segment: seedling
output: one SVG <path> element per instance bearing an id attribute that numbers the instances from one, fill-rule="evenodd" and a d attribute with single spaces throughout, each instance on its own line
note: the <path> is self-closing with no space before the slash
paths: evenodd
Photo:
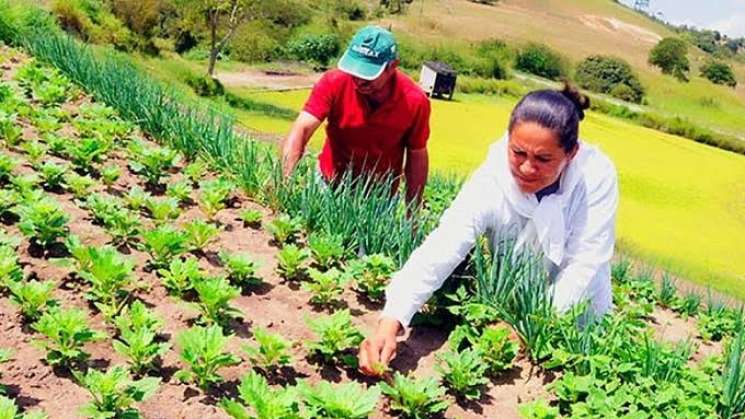
<path id="1" fill-rule="evenodd" d="M 385 290 L 391 276 L 396 268 L 395 263 L 392 258 L 381 254 L 372 254 L 364 257 L 351 263 L 346 274 L 355 280 L 357 290 L 367 297 L 370 301 L 377 302 L 381 302 L 384 296 Z"/>
<path id="2" fill-rule="evenodd" d="M 242 312 L 230 305 L 231 301 L 240 295 L 239 289 L 234 287 L 223 277 L 216 277 L 204 279 L 195 283 L 194 288 L 198 296 L 197 306 L 202 315 L 201 320 L 208 325 L 215 324 L 223 325 L 230 319 L 242 316 Z"/>
<path id="3" fill-rule="evenodd" d="M 344 364 L 349 366 L 356 367 L 357 363 L 357 357 L 349 353 L 350 350 L 357 348 L 363 339 L 362 333 L 353 325 L 349 309 L 344 310 L 340 310 L 329 316 L 322 316 L 312 320 L 306 318 L 306 323 L 317 336 L 317 340 L 306 344 L 309 352 L 321 356 L 324 361 L 329 364 L 334 364 L 339 361 Z"/>
<path id="4" fill-rule="evenodd" d="M 183 173 L 194 185 L 200 181 L 207 175 L 209 167 L 208 167 L 207 163 L 200 159 L 198 159 L 188 165 L 183 169 Z"/>
<path id="5" fill-rule="evenodd" d="M 153 147 L 138 141 L 130 143 L 130 153 L 134 156 L 134 160 L 130 160 L 130 168 L 136 173 L 143 175 L 150 186 L 157 186 L 160 184 L 160 180 L 169 169 L 178 164 L 179 158 L 178 151 L 165 147 Z"/>
<path id="6" fill-rule="evenodd" d="M 200 183 L 200 193 L 198 201 L 200 207 L 207 217 L 211 220 L 213 220 L 219 211 L 225 208 L 227 200 L 235 187 L 233 183 L 225 179 L 219 179 L 212 181 L 204 181 Z"/>
<path id="7" fill-rule="evenodd" d="M 29 162 L 33 165 L 38 164 L 47 152 L 47 148 L 37 141 L 28 141 L 23 143 L 21 147 L 28 157 Z"/>
<path id="8" fill-rule="evenodd" d="M 322 380 L 313 387 L 302 381 L 298 386 L 300 392 L 304 398 L 306 404 L 311 411 L 316 412 L 317 417 L 344 419 L 359 419 L 368 418 L 375 408 L 380 398 L 380 389 L 376 386 L 366 389 L 356 382 L 350 382 L 342 384 L 333 384 Z"/>
<path id="9" fill-rule="evenodd" d="M 56 284 L 51 281 L 40 282 L 32 280 L 27 282 L 21 281 L 8 283 L 8 287 L 11 293 L 11 301 L 18 306 L 25 321 L 30 322 L 36 321 L 49 307 L 56 305 L 53 297 Z"/>
<path id="10" fill-rule="evenodd" d="M 303 289 L 311 293 L 311 302 L 320 306 L 330 306 L 340 303 L 339 298 L 343 292 L 346 279 L 342 273 L 335 268 L 331 268 L 329 271 L 323 272 L 310 267 L 309 271 L 310 281 L 303 284 Z"/>
<path id="11" fill-rule="evenodd" d="M 83 350 L 84 344 L 103 339 L 104 335 L 89 328 L 86 314 L 82 310 L 53 308 L 42 314 L 40 318 L 33 326 L 36 331 L 45 336 L 46 340 L 41 342 L 41 346 L 47 350 L 46 360 L 49 365 L 56 366 L 71 367 L 77 362 L 87 359 L 89 355 Z"/>
<path id="12" fill-rule="evenodd" d="M 24 414 L 18 412 L 18 408 L 11 399 L 4 396 L 0 395 L 0 418 L 5 419 L 47 419 L 48 417 L 44 412 L 40 411 L 31 411 Z"/>
<path id="13" fill-rule="evenodd" d="M 183 332 L 178 337 L 178 344 L 181 350 L 180 354 L 183 362 L 187 365 L 189 369 L 181 369 L 175 377 L 181 381 L 194 382 L 205 391 L 212 385 L 222 381 L 222 377 L 218 374 L 218 370 L 224 367 L 238 364 L 241 360 L 233 354 L 224 352 L 225 347 L 232 335 L 225 336 L 219 326 L 215 325 L 208 327 L 194 327 Z"/>
<path id="14" fill-rule="evenodd" d="M 409 418 L 422 419 L 430 418 L 447 409 L 449 404 L 445 399 L 445 388 L 441 387 L 435 378 L 418 379 L 395 372 L 391 384 L 383 382 L 379 384 L 381 390 L 383 394 L 389 397 L 390 401 L 390 409 L 395 412 L 399 412 L 404 416 Z"/>
<path id="15" fill-rule="evenodd" d="M 492 375 L 496 375 L 500 372 L 510 368 L 519 350 L 518 343 L 510 339 L 510 331 L 505 327 L 497 327 L 495 328 L 486 328 L 475 343 L 475 347 L 481 355 L 482 359 L 487 365 L 487 372 Z"/>
<path id="16" fill-rule="evenodd" d="M 132 284 L 132 273 L 134 266 L 133 262 L 127 259 L 114 248 L 109 246 L 103 247 L 88 247 L 87 266 L 85 270 L 79 271 L 77 275 L 91 283 L 91 288 L 87 294 L 87 298 L 95 302 L 96 307 L 110 320 L 118 312 L 126 294 L 126 288 Z"/>
<path id="17" fill-rule="evenodd" d="M 47 198 L 37 201 L 29 202 L 17 208 L 21 219 L 18 226 L 21 232 L 43 248 L 47 248 L 61 238 L 67 235 L 68 231 L 67 223 L 69 219 L 67 215 L 53 199 Z"/>
<path id="18" fill-rule="evenodd" d="M 487 365 L 477 350 L 470 348 L 460 352 L 450 351 L 444 353 L 437 357 L 438 363 L 435 368 L 441 375 L 444 382 L 455 394 L 463 397 L 469 400 L 479 399 L 482 393 L 482 388 L 489 382 L 485 376 Z"/>
<path id="19" fill-rule="evenodd" d="M 101 180 L 106 186 L 110 188 L 120 177 L 122 173 L 120 168 L 117 166 L 112 164 L 104 167 L 100 170 Z"/>
<path id="20" fill-rule="evenodd" d="M 79 171 L 83 173 L 89 173 L 93 172 L 95 164 L 101 162 L 103 157 L 109 148 L 109 143 L 98 137 L 81 138 L 78 143 L 69 143 L 66 152 L 69 157 L 74 167 Z"/>
<path id="21" fill-rule="evenodd" d="M 247 353 L 249 361 L 256 367 L 262 368 L 267 371 L 272 371 L 281 366 L 288 365 L 291 361 L 289 350 L 291 343 L 278 334 L 272 334 L 263 328 L 256 328 L 253 332 L 253 337 L 257 344 L 253 346 L 244 345 L 243 350 Z"/>
<path id="22" fill-rule="evenodd" d="M 270 387 L 266 379 L 254 371 L 250 371 L 242 379 L 238 391 L 241 399 L 245 405 L 251 407 L 257 419 L 300 419 L 298 395 L 293 389 L 274 389 Z M 244 419 L 250 417 L 245 408 L 235 400 L 223 399 L 219 404 L 229 415 L 236 419 Z"/>
<path id="23" fill-rule="evenodd" d="M 156 342 L 158 324 L 160 321 L 141 304 L 137 301 L 138 307 L 133 306 L 132 310 L 125 310 L 115 321 L 119 331 L 119 339 L 112 342 L 114 349 L 128 360 L 132 372 L 139 374 L 152 370 L 158 357 L 162 357 L 170 348 L 170 344 L 166 342 Z M 150 316 L 156 324 L 148 325 L 147 323 L 143 324 L 143 319 L 136 316 Z"/>
<path id="24" fill-rule="evenodd" d="M 76 173 L 68 173 L 64 175 L 64 187 L 71 192 L 75 198 L 82 199 L 88 196 L 90 189 L 96 184 L 95 180 L 88 176 L 82 176 Z"/>
<path id="25" fill-rule="evenodd" d="M 176 200 L 181 203 L 185 203 L 191 201 L 192 186 L 188 181 L 184 180 L 184 181 L 177 182 L 169 184 L 166 191 L 166 195 Z"/>
<path id="26" fill-rule="evenodd" d="M 147 231 L 142 234 L 142 243 L 143 247 L 151 256 L 151 260 L 150 264 L 155 268 L 162 268 L 168 266 L 171 260 L 183 253 L 187 250 L 186 235 L 182 232 L 168 225 L 163 225 L 151 230 Z"/>
<path id="27" fill-rule="evenodd" d="M 246 209 L 241 211 L 240 215 L 240 219 L 243 221 L 244 225 L 249 226 L 253 228 L 258 228 L 261 224 L 261 220 L 263 219 L 263 215 L 260 210 L 252 209 Z"/>
<path id="28" fill-rule="evenodd" d="M 146 206 L 151 217 L 158 223 L 163 223 L 177 219 L 181 212 L 179 206 L 179 201 L 173 198 L 153 198 L 147 199 Z"/>
<path id="29" fill-rule="evenodd" d="M 91 368 L 84 374 L 80 372 L 74 371 L 74 375 L 81 386 L 88 390 L 93 399 L 81 409 L 81 414 L 95 418 L 140 418 L 139 412 L 134 408 L 133 404 L 147 399 L 155 393 L 160 383 L 160 378 L 152 377 L 146 377 L 136 381 L 131 379 L 126 369 L 120 366 L 114 366 L 105 373 Z"/>
<path id="30" fill-rule="evenodd" d="M 277 256 L 278 263 L 277 270 L 280 275 L 287 280 L 295 280 L 301 277 L 304 272 L 304 265 L 310 256 L 310 252 L 307 249 L 301 248 L 293 244 L 288 244 L 283 247 Z"/>
<path id="31" fill-rule="evenodd" d="M 176 295 L 180 296 L 184 295 L 187 291 L 192 289 L 194 284 L 200 281 L 204 278 L 204 273 L 200 270 L 198 262 L 194 257 L 188 257 L 184 260 L 177 258 L 173 259 L 170 263 L 168 269 L 159 269 L 158 272 L 162 279 L 163 285 L 171 292 Z"/>
<path id="32" fill-rule="evenodd" d="M 261 278 L 257 276 L 258 263 L 251 259 L 250 255 L 237 253 L 230 253 L 222 250 L 219 255 L 220 259 L 226 270 L 227 276 L 231 283 L 241 287 L 260 285 L 262 282 Z"/>
<path id="33" fill-rule="evenodd" d="M 127 205 L 131 210 L 135 211 L 139 211 L 146 207 L 147 203 L 152 199 L 151 195 L 138 186 L 135 186 L 130 189 L 125 198 Z"/>
<path id="34" fill-rule="evenodd" d="M 309 239 L 308 242 L 315 264 L 320 270 L 326 270 L 339 265 L 344 256 L 345 250 L 342 237 L 337 235 L 317 234 L 312 234 Z"/>
<path id="35" fill-rule="evenodd" d="M 196 219 L 183 226 L 187 239 L 188 245 L 191 251 L 202 251 L 212 242 L 216 239 L 220 231 L 218 227 L 201 219 Z"/>
<path id="36" fill-rule="evenodd" d="M 19 262 L 18 253 L 14 247 L 6 245 L 2 245 L 0 248 L 0 290 L 7 288 L 12 284 L 21 281 L 23 278 L 23 272 Z"/>
<path id="37" fill-rule="evenodd" d="M 50 162 L 46 162 L 38 167 L 38 169 L 41 174 L 43 186 L 48 190 L 54 190 L 58 189 L 63 185 L 65 176 L 67 172 L 67 166 Z"/>
<path id="38" fill-rule="evenodd" d="M 299 218 L 292 218 L 288 215 L 282 214 L 266 224 L 266 228 L 272 235 L 277 244 L 282 245 L 294 241 L 302 230 L 302 224 Z"/>

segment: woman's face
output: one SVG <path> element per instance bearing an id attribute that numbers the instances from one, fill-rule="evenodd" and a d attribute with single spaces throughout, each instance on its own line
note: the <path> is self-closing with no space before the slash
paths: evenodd
<path id="1" fill-rule="evenodd" d="M 508 152 L 508 158 L 511 172 L 520 190 L 525 193 L 535 193 L 553 184 L 559 177 L 564 169 L 574 156 L 578 147 L 567 154 L 560 145 L 558 135 L 551 130 L 533 122 L 518 122 L 513 128 L 509 135 Z"/>

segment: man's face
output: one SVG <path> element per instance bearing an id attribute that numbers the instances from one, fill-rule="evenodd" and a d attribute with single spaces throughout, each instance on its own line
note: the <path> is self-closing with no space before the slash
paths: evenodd
<path id="1" fill-rule="evenodd" d="M 525 193 L 535 193 L 553 184 L 559 177 L 566 166 L 576 153 L 577 147 L 570 153 L 566 153 L 560 145 L 558 135 L 551 130 L 533 122 L 522 122 L 515 125 L 509 135 L 508 156 L 511 173 L 521 191 Z"/>
<path id="2" fill-rule="evenodd" d="M 355 84 L 356 90 L 359 94 L 370 97 L 375 98 L 375 97 L 385 93 L 389 83 L 395 73 L 397 62 L 394 61 L 389 63 L 386 68 L 379 77 L 373 80 L 366 80 L 353 76 L 353 80 Z"/>

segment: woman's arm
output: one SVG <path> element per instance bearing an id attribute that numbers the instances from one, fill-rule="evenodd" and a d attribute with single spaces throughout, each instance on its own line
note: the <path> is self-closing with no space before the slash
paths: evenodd
<path id="1" fill-rule="evenodd" d="M 359 358 L 360 369 L 365 373 L 372 375 L 376 374 L 375 366 L 381 364 L 386 365 L 395 355 L 396 337 L 401 328 L 408 325 L 413 316 L 438 288 L 470 251 L 479 235 L 484 232 L 494 217 L 494 211 L 500 199 L 496 186 L 490 179 L 494 170 L 485 163 L 463 187 L 451 205 L 441 217 L 439 225 L 412 254 L 402 269 L 396 273 L 386 291 L 386 303 L 376 332 L 361 344 Z"/>
<path id="2" fill-rule="evenodd" d="M 614 252 L 616 215 L 619 199 L 616 171 L 607 159 L 607 166 L 590 171 L 599 182 L 588 178 L 586 194 L 587 205 L 579 210 L 569 222 L 573 225 L 573 230 L 567 242 L 565 255 L 566 263 L 553 282 L 554 307 L 562 313 L 581 300 L 591 298 L 589 294 L 591 282 L 601 267 L 610 262 Z"/>

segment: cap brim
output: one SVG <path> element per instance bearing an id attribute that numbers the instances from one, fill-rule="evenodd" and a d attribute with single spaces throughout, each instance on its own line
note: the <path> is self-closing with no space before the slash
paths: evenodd
<path id="1" fill-rule="evenodd" d="M 386 69 L 387 63 L 380 65 L 356 59 L 349 55 L 347 50 L 339 61 L 337 67 L 342 71 L 358 78 L 366 80 L 376 80 L 383 72 Z"/>

